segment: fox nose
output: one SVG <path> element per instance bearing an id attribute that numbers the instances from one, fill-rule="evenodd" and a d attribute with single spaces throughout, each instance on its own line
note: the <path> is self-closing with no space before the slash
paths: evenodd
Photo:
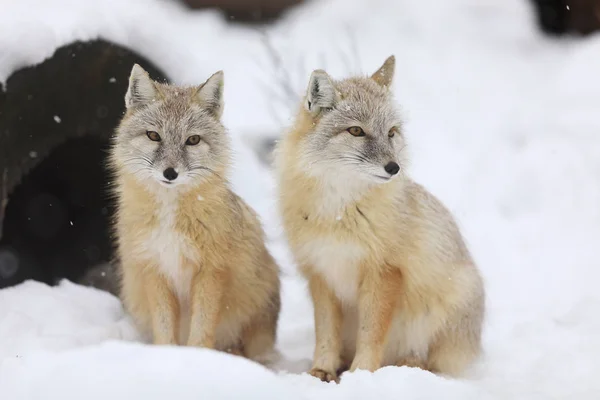
<path id="1" fill-rule="evenodd" d="M 400 167 L 396 162 L 390 161 L 384 167 L 385 171 L 391 175 L 394 175 L 398 173 L 400 169 Z"/>
<path id="2" fill-rule="evenodd" d="M 171 181 L 175 180 L 178 176 L 178 174 L 175 170 L 174 168 L 168 168 L 164 170 L 163 175 L 167 180 Z"/>

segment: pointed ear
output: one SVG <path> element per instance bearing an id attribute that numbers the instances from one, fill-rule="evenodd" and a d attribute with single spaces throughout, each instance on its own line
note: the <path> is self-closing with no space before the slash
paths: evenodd
<path id="1" fill-rule="evenodd" d="M 202 85 L 198 89 L 195 95 L 195 100 L 197 101 L 206 109 L 218 119 L 221 117 L 224 106 L 223 96 L 224 88 L 224 75 L 223 71 L 219 71 L 214 74 Z"/>
<path id="2" fill-rule="evenodd" d="M 159 97 L 159 93 L 154 83 L 146 71 L 142 67 L 137 64 L 134 64 L 129 79 L 129 86 L 125 98 L 126 107 L 131 108 L 148 104 Z"/>
<path id="3" fill-rule="evenodd" d="M 305 107 L 314 117 L 323 109 L 333 108 L 339 100 L 339 96 L 332 80 L 326 72 L 322 70 L 316 70 L 311 74 L 307 91 Z"/>
<path id="4" fill-rule="evenodd" d="M 395 59 L 394 55 L 389 56 L 384 63 L 371 77 L 376 83 L 383 87 L 389 88 L 392 82 L 395 70 Z"/>

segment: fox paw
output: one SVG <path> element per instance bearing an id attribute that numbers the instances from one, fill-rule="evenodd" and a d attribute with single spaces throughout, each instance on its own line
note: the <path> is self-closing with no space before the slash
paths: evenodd
<path id="1" fill-rule="evenodd" d="M 319 379 L 324 382 L 334 382 L 339 383 L 339 379 L 336 373 L 334 372 L 329 372 L 318 368 L 314 368 L 309 371 L 309 374 Z"/>
<path id="2" fill-rule="evenodd" d="M 243 351 L 241 348 L 237 347 L 232 347 L 234 348 L 229 348 L 224 351 L 227 352 L 227 353 L 238 356 L 243 357 L 245 356 Z"/>
<path id="3" fill-rule="evenodd" d="M 400 360 L 395 364 L 398 366 L 404 366 L 412 368 L 417 368 L 425 370 L 427 370 L 425 363 L 419 359 L 415 357 L 409 356 L 411 357 L 406 357 Z"/>

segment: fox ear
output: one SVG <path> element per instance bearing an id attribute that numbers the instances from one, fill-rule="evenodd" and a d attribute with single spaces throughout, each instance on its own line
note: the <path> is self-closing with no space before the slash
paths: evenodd
<path id="1" fill-rule="evenodd" d="M 322 70 L 316 70 L 311 74 L 307 91 L 305 107 L 312 115 L 316 115 L 323 109 L 333 108 L 336 104 L 338 100 L 338 95 L 332 80 L 326 72 Z"/>
<path id="2" fill-rule="evenodd" d="M 224 86 L 224 75 L 223 71 L 218 71 L 211 76 L 204 84 L 199 87 L 195 95 L 196 100 L 216 118 L 219 119 L 222 114 L 224 106 L 223 96 Z"/>
<path id="3" fill-rule="evenodd" d="M 395 55 L 390 55 L 392 56 L 388 57 L 384 63 L 371 77 L 376 83 L 383 87 L 389 88 L 392 82 L 395 70 Z"/>
<path id="4" fill-rule="evenodd" d="M 146 71 L 142 67 L 137 64 L 134 64 L 129 79 L 129 86 L 125 98 L 126 107 L 131 108 L 147 104 L 155 100 L 160 95 L 154 83 Z"/>

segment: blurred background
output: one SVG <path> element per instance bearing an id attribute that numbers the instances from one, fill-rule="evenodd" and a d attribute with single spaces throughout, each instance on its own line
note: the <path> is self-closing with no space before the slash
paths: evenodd
<path id="1" fill-rule="evenodd" d="M 464 29 L 443 10 L 454 8 L 457 14 L 480 13 L 471 18 L 515 24 L 499 29 L 516 35 L 526 27 L 557 43 L 582 40 L 600 29 L 600 0 L 518 0 L 522 5 L 514 5 L 515 1 L 495 2 L 489 0 L 448 2 L 423 1 L 420 7 L 373 0 L 369 3 L 375 14 L 351 14 L 363 8 L 350 6 L 331 13 L 314 6 L 315 0 L 164 0 L 164 16 L 159 1 L 149 2 L 143 16 L 139 15 L 144 2 L 123 0 L 119 3 L 107 1 L 88 7 L 81 2 L 60 1 L 35 13 L 16 3 L 3 11 L 4 27 L 0 60 L 3 87 L 0 94 L 0 288 L 17 284 L 27 279 L 34 279 L 53 284 L 62 278 L 103 286 L 102 277 L 111 272 L 106 265 L 111 259 L 110 220 L 113 210 L 110 197 L 106 193 L 111 181 L 103 166 L 109 138 L 122 113 L 128 74 L 134 62 L 142 64 L 155 79 L 200 82 L 204 77 L 178 65 L 196 63 L 207 72 L 235 64 L 231 57 L 261 59 L 240 76 L 247 80 L 258 80 L 250 71 L 256 66 L 266 78 L 259 86 L 273 99 L 262 108 L 270 111 L 260 135 L 253 135 L 249 128 L 243 143 L 251 149 L 262 164 L 268 166 L 274 140 L 293 112 L 310 70 L 327 65 L 344 65 L 343 72 L 364 71 L 357 49 L 378 40 L 377 35 L 398 35 L 399 42 L 428 40 L 426 31 L 429 24 L 446 23 L 449 31 Z M 340 27 L 338 19 L 348 19 L 335 35 L 323 34 L 306 24 L 294 24 L 295 20 L 309 20 L 307 2 L 318 26 L 332 22 Z M 386 8 L 401 31 L 367 31 L 368 25 L 377 24 L 377 15 Z M 484 22 L 469 34 L 487 36 L 489 46 L 495 45 L 489 33 L 499 28 L 493 22 L 486 26 Z M 176 43 L 213 41 L 220 34 L 218 50 L 180 46 Z M 514 10 L 526 10 L 527 19 L 510 15 L 495 20 L 491 14 Z M 463 49 L 464 63 L 475 62 L 484 54 Z M 285 49 L 304 39 L 307 43 L 293 56 Z M 396 48 L 387 48 L 377 60 L 361 60 L 373 67 Z M 149 51 L 154 45 L 164 48 L 172 45 L 174 55 L 165 59 L 166 51 Z M 247 109 L 242 96 L 226 102 L 240 109 Z M 330 48 L 343 48 L 337 54 L 315 43 L 332 41 Z M 261 56 L 246 53 L 246 45 L 260 49 Z M 101 21 L 86 27 L 94 14 Z M 169 22 L 184 26 L 178 31 L 173 31 Z M 310 56 L 318 60 L 301 66 Z M 439 55 L 448 50 L 440 42 Z M 154 36 L 171 37 L 163 43 Z M 110 12 L 121 17 L 109 21 Z M 243 112 L 237 120 L 245 120 Z"/>
<path id="2" fill-rule="evenodd" d="M 109 193 L 112 179 L 105 170 L 106 150 L 123 110 L 128 77 L 134 62 L 143 66 L 154 79 L 197 86 L 219 69 L 225 72 L 225 106 L 223 121 L 231 136 L 235 158 L 230 177 L 233 189 L 256 210 L 264 224 L 269 248 L 281 267 L 282 299 L 278 345 L 288 361 L 310 360 L 314 343 L 312 304 L 288 251 L 279 222 L 271 163 L 273 146 L 293 121 L 312 69 L 323 68 L 335 79 L 372 73 L 393 53 L 397 61 L 392 89 L 400 111 L 409 155 L 408 173 L 442 201 L 453 212 L 486 284 L 487 310 L 484 338 L 485 355 L 472 380 L 452 381 L 404 369 L 386 370 L 374 375 L 360 375 L 335 390 L 294 375 L 279 376 L 295 392 L 343 398 L 370 398 L 376 386 L 384 398 L 442 398 L 505 399 L 599 399 L 600 341 L 598 244 L 600 229 L 600 0 L 3 0 L 0 7 L 0 289 L 0 314 L 0 371 L 18 371 L 18 365 L 44 366 L 30 357 L 39 350 L 78 348 L 112 339 L 136 339 L 115 297 L 60 280 L 64 279 L 115 292 L 116 277 L 110 263 L 113 253 L 110 228 L 114 207 Z M 21 380 L 6 379 L 21 390 L 28 390 L 33 374 L 21 367 Z M 88 361 L 62 371 L 85 370 L 86 364 L 99 366 L 95 352 Z M 230 376 L 217 369 L 224 388 L 232 387 Z M 144 386 L 154 379 L 143 371 Z M 118 388 L 97 379 L 104 389 Z M 123 363 L 119 352 L 114 363 Z"/>

